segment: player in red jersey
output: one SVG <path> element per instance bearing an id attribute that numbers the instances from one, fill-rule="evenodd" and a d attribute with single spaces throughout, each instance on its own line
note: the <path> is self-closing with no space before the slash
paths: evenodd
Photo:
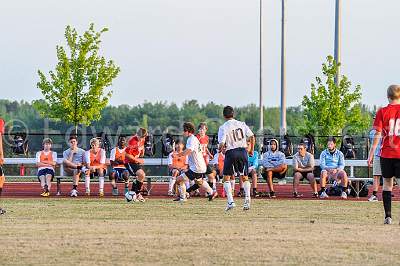
<path id="1" fill-rule="evenodd" d="M 371 149 L 369 154 L 368 165 L 371 166 L 373 162 L 374 154 L 380 138 L 382 137 L 382 146 L 380 155 L 382 175 L 384 180 L 382 196 L 385 214 L 384 224 L 392 224 L 391 206 L 393 183 L 393 177 L 400 178 L 400 85 L 390 85 L 387 91 L 387 96 L 389 103 L 387 106 L 382 108 L 377 112 L 373 127 L 376 131 Z"/>
<path id="2" fill-rule="evenodd" d="M 213 172 L 213 169 L 210 164 L 210 160 L 214 159 L 211 153 L 208 148 L 209 142 L 209 138 L 207 135 L 208 128 L 206 123 L 204 122 L 203 122 L 199 124 L 198 129 L 198 133 L 196 136 L 198 139 L 200 143 L 202 154 L 206 164 L 207 168 L 207 170 L 205 174 L 207 177 L 208 182 L 209 186 L 213 189 L 213 193 L 217 192 L 216 191 L 216 176 Z"/>
<path id="3" fill-rule="evenodd" d="M 134 192 L 137 198 L 141 202 L 145 201 L 143 197 L 140 193 L 146 176 L 144 170 L 141 168 L 145 161 L 140 157 L 143 157 L 145 149 L 144 148 L 145 141 L 148 134 L 146 129 L 140 127 L 136 134 L 136 135 L 132 136 L 128 141 L 128 145 L 125 150 L 125 160 L 127 168 L 131 175 L 132 176 L 136 176 L 136 182 L 133 182 L 132 185 L 131 192 L 126 193 L 128 194 Z"/>

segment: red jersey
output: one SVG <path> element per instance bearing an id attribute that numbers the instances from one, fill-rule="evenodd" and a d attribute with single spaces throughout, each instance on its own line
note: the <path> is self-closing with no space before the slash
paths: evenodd
<path id="1" fill-rule="evenodd" d="M 377 112 L 375 121 L 374 122 L 374 129 L 377 131 L 382 133 L 382 141 L 381 158 L 396 158 L 400 159 L 400 105 L 395 105 L 389 104 L 389 105 L 381 109 Z"/>
<path id="2" fill-rule="evenodd" d="M 0 134 L 4 134 L 4 120 L 0 118 Z"/>
<path id="3" fill-rule="evenodd" d="M 144 149 L 145 139 L 140 140 L 137 136 L 133 136 L 128 142 L 128 146 L 126 147 L 125 152 L 137 158 L 140 157 L 140 156 Z"/>
<path id="4" fill-rule="evenodd" d="M 198 133 L 196 136 L 198 139 L 199 140 L 202 153 L 204 159 L 207 165 L 209 164 L 209 157 L 207 152 L 208 148 L 209 141 L 209 137 L 206 135 L 203 137 L 201 137 Z"/>

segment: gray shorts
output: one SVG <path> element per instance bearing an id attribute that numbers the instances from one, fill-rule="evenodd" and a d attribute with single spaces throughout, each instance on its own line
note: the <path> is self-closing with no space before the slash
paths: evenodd
<path id="1" fill-rule="evenodd" d="M 67 167 L 64 166 L 64 176 L 74 176 L 78 174 L 79 173 L 80 175 L 84 174 L 84 172 L 86 168 L 84 167 L 80 170 Z"/>
<path id="2" fill-rule="evenodd" d="M 380 157 L 376 156 L 375 155 L 373 162 L 373 176 L 382 176 L 382 172 L 381 168 Z"/>

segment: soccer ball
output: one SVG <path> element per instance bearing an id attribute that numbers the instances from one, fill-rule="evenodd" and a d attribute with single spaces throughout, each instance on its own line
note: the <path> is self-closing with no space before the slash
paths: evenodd
<path id="1" fill-rule="evenodd" d="M 133 191 L 127 191 L 129 192 L 125 193 L 125 197 L 128 203 L 129 202 L 136 201 L 137 196 L 135 192 Z"/>

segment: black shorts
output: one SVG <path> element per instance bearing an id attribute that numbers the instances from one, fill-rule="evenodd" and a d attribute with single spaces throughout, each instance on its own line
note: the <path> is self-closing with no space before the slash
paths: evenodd
<path id="1" fill-rule="evenodd" d="M 55 175 L 55 173 L 53 169 L 45 168 L 43 169 L 39 170 L 37 174 L 38 179 L 39 183 L 40 181 L 39 177 L 42 176 L 50 175 L 52 176 L 51 180 L 52 182 Z"/>
<path id="2" fill-rule="evenodd" d="M 237 149 L 228 150 L 225 155 L 224 164 L 223 175 L 226 176 L 248 176 L 248 154 L 246 149 L 244 148 L 235 148 Z"/>
<path id="3" fill-rule="evenodd" d="M 211 165 L 207 165 L 207 167 L 205 175 L 208 175 L 212 173 L 213 171 L 213 167 Z"/>
<path id="4" fill-rule="evenodd" d="M 141 169 L 142 169 L 142 165 L 141 164 L 133 163 L 128 163 L 127 165 L 126 163 L 126 168 L 127 168 L 131 176 L 137 176 L 136 172 Z"/>
<path id="5" fill-rule="evenodd" d="M 279 172 L 274 172 L 272 176 L 273 180 L 274 178 L 279 179 L 284 179 L 286 177 L 287 171 L 282 174 L 278 173 Z M 262 173 L 262 177 L 266 180 L 267 179 L 267 175 L 265 171 Z"/>
<path id="6" fill-rule="evenodd" d="M 393 177 L 400 178 L 400 159 L 390 158 L 382 158 L 381 156 L 380 160 L 382 173 L 382 177 L 385 178 L 391 178 Z"/>
<path id="7" fill-rule="evenodd" d="M 90 178 L 99 177 L 99 174 L 97 170 L 95 172 L 91 172 L 90 174 Z M 103 176 L 105 176 L 107 171 L 105 170 L 107 169 L 102 169 L 103 171 Z"/>
<path id="8" fill-rule="evenodd" d="M 190 179 L 188 180 L 192 180 L 204 178 L 204 173 L 196 173 L 189 169 L 186 173 L 185 171 L 185 175 Z"/>

